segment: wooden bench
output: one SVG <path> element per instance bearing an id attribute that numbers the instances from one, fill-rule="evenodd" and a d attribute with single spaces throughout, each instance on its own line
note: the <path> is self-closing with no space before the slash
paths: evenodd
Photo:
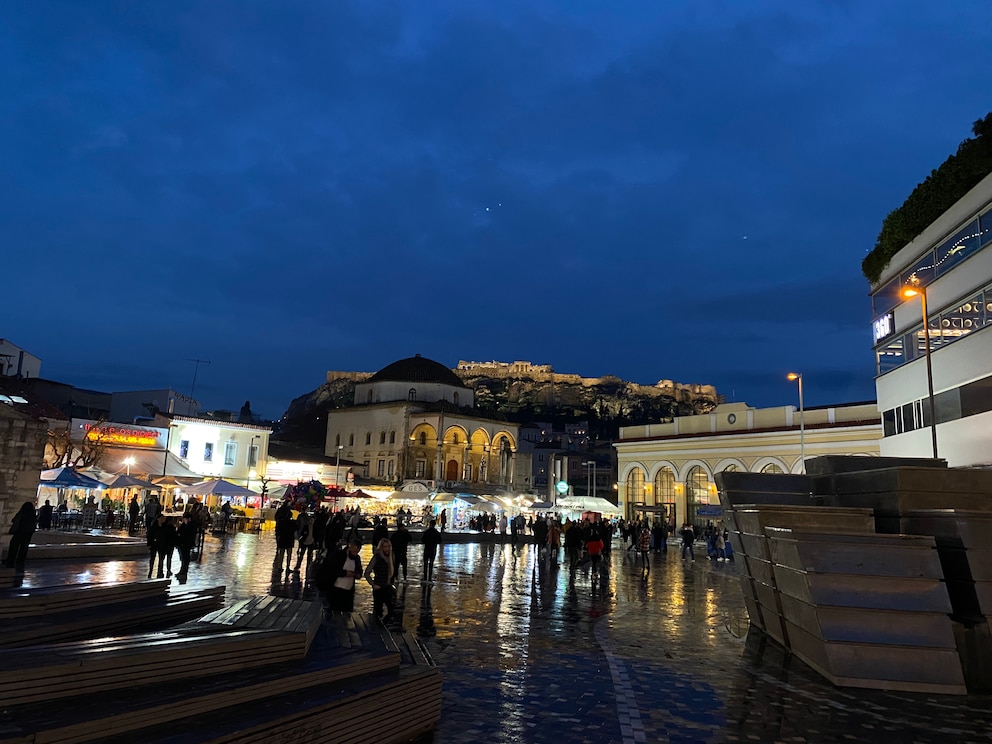
<path id="1" fill-rule="evenodd" d="M 0 620 L 43 616 L 49 614 L 130 601 L 137 599 L 168 594 L 171 579 L 162 579 L 123 583 L 102 583 L 11 589 L 0 592 Z"/>
<path id="2" fill-rule="evenodd" d="M 56 663 L 51 656 L 63 646 L 38 647 L 20 652 L 0 652 L 0 670 L 22 654 L 19 666 L 31 666 L 30 652 L 48 670 L 20 680 L 21 697 L 17 703 L 5 699 L 8 725 L 0 724 L 0 743 L 113 741 L 132 742 L 225 740 L 266 741 L 284 740 L 278 733 L 284 727 L 294 741 L 328 741 L 327 733 L 347 729 L 354 741 L 403 741 L 434 726 L 440 714 L 441 680 L 439 671 L 430 664 L 404 662 L 403 644 L 411 660 L 415 658 L 408 639 L 387 631 L 369 615 L 335 613 L 321 623 L 321 604 L 273 597 L 253 597 L 162 633 L 73 644 L 73 653 Z M 324 739 L 306 739 L 305 731 L 315 716 L 321 717 Z M 111 706 L 93 705 L 93 691 L 113 689 Z M 56 697 L 24 701 L 25 685 Z M 127 684 L 100 684 L 118 674 L 128 675 Z M 0 671 L 0 682 L 12 682 L 19 675 Z M 16 686 L 0 688 L 0 694 L 19 694 Z M 169 669 L 156 668 L 152 659 L 157 655 Z M 293 638 L 296 645 L 278 641 L 279 636 Z M 142 642 L 133 648 L 125 642 L 141 638 Z M 57 678 L 47 682 L 42 679 L 46 674 Z M 214 645 L 209 657 L 203 650 Z M 233 640 L 216 645 L 220 638 Z"/>
<path id="3" fill-rule="evenodd" d="M 160 630 L 202 615 L 221 606 L 224 600 L 225 586 L 219 586 L 172 594 L 166 591 L 155 595 L 135 598 L 100 606 L 89 606 L 49 613 L 41 616 L 0 620 L 0 648 L 16 648 L 33 645 L 80 640 L 99 635 L 118 635 L 130 632 Z"/>

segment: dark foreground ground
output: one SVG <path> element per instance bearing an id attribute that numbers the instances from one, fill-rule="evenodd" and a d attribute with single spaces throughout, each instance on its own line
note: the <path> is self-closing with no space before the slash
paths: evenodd
<path id="1" fill-rule="evenodd" d="M 682 562 L 675 551 L 653 557 L 648 577 L 617 542 L 601 574 L 557 568 L 537 556 L 534 546 L 466 543 L 441 546 L 435 585 L 422 582 L 420 546 L 411 547 L 409 579 L 398 591 L 407 629 L 419 629 L 444 676 L 444 712 L 431 741 L 487 744 L 503 742 L 606 743 L 755 741 L 760 742 L 992 742 L 992 696 L 954 697 L 835 688 L 749 627 L 733 563 Z M 274 541 L 270 533 L 208 537 L 202 561 L 192 567 L 187 588 L 225 583 L 228 601 L 265 593 L 303 597 L 313 596 L 306 575 L 273 574 Z M 93 581 L 130 581 L 145 577 L 145 561 L 30 561 L 24 586 Z M 355 609 L 372 606 L 369 586 L 362 584 Z"/>

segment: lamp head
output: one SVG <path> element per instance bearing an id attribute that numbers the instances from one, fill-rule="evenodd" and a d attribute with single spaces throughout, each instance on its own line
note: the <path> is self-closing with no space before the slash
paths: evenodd
<path id="1" fill-rule="evenodd" d="M 788 380 L 793 381 L 798 380 L 802 378 L 802 373 L 797 373 L 791 372 L 787 374 L 787 378 Z"/>
<path id="2" fill-rule="evenodd" d="M 913 287 L 907 286 L 902 289 L 901 294 L 904 298 L 908 299 L 916 296 L 920 294 L 920 290 Z"/>

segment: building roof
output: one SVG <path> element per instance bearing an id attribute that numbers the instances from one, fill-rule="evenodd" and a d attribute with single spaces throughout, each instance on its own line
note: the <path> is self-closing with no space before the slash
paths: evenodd
<path id="1" fill-rule="evenodd" d="M 460 388 L 467 388 L 460 378 L 451 370 L 440 363 L 423 357 L 418 354 L 413 357 L 399 360 L 388 365 L 369 378 L 368 383 L 387 382 L 437 383 Z"/>

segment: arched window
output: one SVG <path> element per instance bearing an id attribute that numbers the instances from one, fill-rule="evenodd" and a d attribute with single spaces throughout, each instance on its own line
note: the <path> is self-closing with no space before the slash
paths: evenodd
<path id="1" fill-rule="evenodd" d="M 340 446 L 341 442 L 341 438 L 340 433 L 336 435 L 335 443 L 335 447 Z"/>
<path id="2" fill-rule="evenodd" d="M 769 463 L 761 468 L 761 473 L 784 473 L 783 469 L 775 463 Z"/>
<path id="3" fill-rule="evenodd" d="M 698 507 L 709 504 L 709 482 L 708 475 L 702 467 L 696 465 L 690 469 L 686 477 L 685 483 L 687 519 L 691 525 L 697 523 L 696 511 Z"/>
<path id="4" fill-rule="evenodd" d="M 370 389 L 368 392 L 367 397 L 367 402 L 372 404 L 373 400 L 373 391 Z"/>
<path id="5" fill-rule="evenodd" d="M 417 395 L 415 387 L 408 390 L 408 400 L 410 401 L 414 401 L 417 399 Z"/>
<path id="6" fill-rule="evenodd" d="M 354 433 L 350 433 L 352 434 L 349 434 L 349 439 L 348 443 L 349 447 L 354 445 Z"/>
<path id="7" fill-rule="evenodd" d="M 675 476 L 673 471 L 666 466 L 661 468 L 656 474 L 654 480 L 654 490 L 656 497 L 658 503 L 669 503 L 674 501 L 675 489 Z"/>
<path id="8" fill-rule="evenodd" d="M 380 435 L 380 444 L 385 444 L 386 438 L 386 432 L 381 430 Z"/>
<path id="9" fill-rule="evenodd" d="M 367 432 L 366 435 L 365 442 L 366 446 L 371 444 L 371 436 L 372 438 L 371 432 Z"/>
<path id="10" fill-rule="evenodd" d="M 395 430 L 391 430 L 389 436 L 389 443 L 391 444 L 395 444 L 396 437 L 396 433 Z"/>
<path id="11" fill-rule="evenodd" d="M 426 446 L 427 440 L 427 433 L 422 431 L 419 436 L 419 444 L 422 446 Z"/>
<path id="12" fill-rule="evenodd" d="M 459 403 L 459 394 L 457 391 L 453 393 L 453 402 L 456 407 Z"/>
<path id="13" fill-rule="evenodd" d="M 645 476 L 644 471 L 639 468 L 635 468 L 627 475 L 626 488 L 627 498 L 630 503 L 637 504 L 643 504 L 645 500 Z"/>
<path id="14" fill-rule="evenodd" d="M 454 433 L 453 436 L 452 440 L 453 444 L 459 444 L 459 437 L 458 433 Z"/>
<path id="15" fill-rule="evenodd" d="M 729 464 L 724 468 L 723 472 L 737 472 L 739 468 L 736 464 Z"/>

